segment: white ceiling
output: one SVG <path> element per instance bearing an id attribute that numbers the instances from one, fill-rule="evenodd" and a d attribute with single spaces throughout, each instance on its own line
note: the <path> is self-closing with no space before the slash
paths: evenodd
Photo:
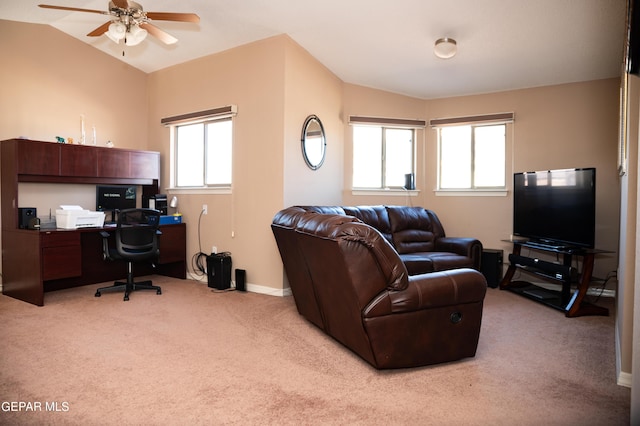
<path id="1" fill-rule="evenodd" d="M 614 77 L 620 74 L 623 46 L 626 0 L 290 0 L 137 0 L 149 12 L 194 12 L 201 17 L 199 24 L 158 21 L 154 23 L 180 40 L 176 45 L 167 46 L 150 36 L 138 46 L 117 45 L 106 37 L 86 37 L 88 33 L 109 19 L 105 15 L 44 9 L 36 6 L 41 3 L 63 6 L 107 10 L 108 0 L 0 0 L 0 19 L 48 24 L 145 72 L 150 72 L 278 34 L 287 34 L 345 82 L 361 85 L 426 99 L 491 92 Z M 452 37 L 458 41 L 458 54 L 450 60 L 437 59 L 433 53 L 433 44 L 439 37 Z"/>

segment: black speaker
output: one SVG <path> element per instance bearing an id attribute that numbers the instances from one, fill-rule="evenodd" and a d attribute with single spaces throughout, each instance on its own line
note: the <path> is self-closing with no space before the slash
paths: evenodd
<path id="1" fill-rule="evenodd" d="M 246 291 L 246 270 L 240 269 L 236 269 L 235 272 L 236 290 L 241 291 Z"/>
<path id="2" fill-rule="evenodd" d="M 487 285 L 492 288 L 498 287 L 503 275 L 503 250 L 484 249 L 482 254 L 481 265 L 481 272 L 485 277 L 487 281 Z"/>
<path id="3" fill-rule="evenodd" d="M 415 190 L 415 177 L 413 173 L 408 173 L 410 174 L 405 174 L 405 181 L 404 188 L 407 190 Z"/>
<path id="4" fill-rule="evenodd" d="M 29 228 L 29 224 L 36 222 L 30 220 L 37 218 L 37 212 L 36 208 L 27 207 L 29 208 L 18 208 L 19 214 L 19 222 L 18 224 L 20 229 L 35 229 L 33 228 Z"/>
<path id="5" fill-rule="evenodd" d="M 208 287 L 214 288 L 220 290 L 225 290 L 230 288 L 231 278 L 231 271 L 232 261 L 230 253 L 218 253 L 207 257 Z"/>

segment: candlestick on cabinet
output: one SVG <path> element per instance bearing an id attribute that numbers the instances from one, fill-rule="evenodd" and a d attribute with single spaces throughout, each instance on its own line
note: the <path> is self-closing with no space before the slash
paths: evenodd
<path id="1" fill-rule="evenodd" d="M 85 119 L 84 115 L 81 114 L 81 132 L 80 141 L 79 141 L 81 145 L 84 145 L 86 141 L 85 128 L 84 117 Z"/>

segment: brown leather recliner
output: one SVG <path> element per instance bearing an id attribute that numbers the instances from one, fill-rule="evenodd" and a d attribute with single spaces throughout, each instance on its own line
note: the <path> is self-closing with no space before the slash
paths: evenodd
<path id="1" fill-rule="evenodd" d="M 396 251 L 376 229 L 351 216 L 307 212 L 303 208 L 292 207 L 276 214 L 272 226 L 298 311 L 313 323 L 378 369 L 414 367 L 457 360 L 475 355 L 479 336 L 486 285 L 485 278 L 476 270 L 465 268 L 410 276 Z"/>

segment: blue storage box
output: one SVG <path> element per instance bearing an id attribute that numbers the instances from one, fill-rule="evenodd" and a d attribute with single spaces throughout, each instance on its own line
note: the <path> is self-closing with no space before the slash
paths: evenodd
<path id="1" fill-rule="evenodd" d="M 165 215 L 161 215 L 163 216 L 160 216 L 160 225 L 177 224 L 183 223 L 182 222 L 182 216 Z"/>

